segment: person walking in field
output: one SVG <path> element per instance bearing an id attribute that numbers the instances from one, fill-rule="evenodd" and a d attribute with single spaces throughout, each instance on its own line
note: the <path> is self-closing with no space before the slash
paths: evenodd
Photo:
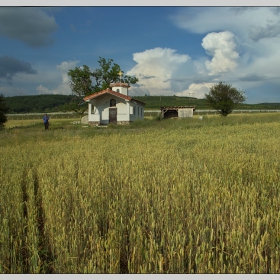
<path id="1" fill-rule="evenodd" d="M 49 117 L 46 113 L 43 118 L 44 126 L 45 126 L 45 130 L 47 130 L 49 127 Z"/>

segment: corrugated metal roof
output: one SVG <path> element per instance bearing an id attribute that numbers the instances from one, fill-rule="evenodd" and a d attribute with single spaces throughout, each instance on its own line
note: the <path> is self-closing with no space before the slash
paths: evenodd
<path id="1" fill-rule="evenodd" d="M 195 106 L 170 106 L 166 107 L 161 107 L 161 110 L 169 110 L 184 109 L 191 108 L 195 110 Z"/>

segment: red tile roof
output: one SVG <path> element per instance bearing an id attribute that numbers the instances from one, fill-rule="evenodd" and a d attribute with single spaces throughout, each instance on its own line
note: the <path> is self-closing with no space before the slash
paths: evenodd
<path id="1" fill-rule="evenodd" d="M 130 99 L 133 100 L 139 103 L 143 103 L 141 104 L 146 105 L 146 103 L 137 99 L 133 98 Z"/>
<path id="2" fill-rule="evenodd" d="M 110 94 L 126 100 L 133 100 L 137 102 L 141 103 L 145 105 L 146 103 L 144 102 L 131 97 L 112 90 L 108 88 L 107 89 L 97 92 L 83 98 L 84 101 L 88 101 L 92 99 L 94 99 L 107 93 L 109 93 Z"/>

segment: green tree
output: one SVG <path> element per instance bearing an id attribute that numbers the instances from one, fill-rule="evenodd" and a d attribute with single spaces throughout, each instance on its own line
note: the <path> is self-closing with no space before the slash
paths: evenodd
<path id="1" fill-rule="evenodd" d="M 9 110 L 7 106 L 6 105 L 4 96 L 1 93 L 0 98 L 0 129 L 5 127 L 4 126 L 5 122 L 7 122 L 7 118 L 6 114 L 8 111 Z"/>
<path id="2" fill-rule="evenodd" d="M 87 65 L 83 65 L 82 67 L 75 67 L 75 69 L 71 70 L 68 71 L 68 76 L 70 76 L 70 80 L 69 84 L 72 91 L 75 95 L 72 101 L 70 105 L 69 103 L 69 110 L 72 110 L 78 113 L 79 113 L 83 114 L 86 109 L 86 105 L 85 107 L 83 103 L 83 98 L 88 95 L 89 95 L 93 92 L 92 79 L 91 80 L 92 73 Z"/>
<path id="3" fill-rule="evenodd" d="M 105 89 L 110 87 L 110 83 L 118 82 L 122 82 L 130 84 L 135 84 L 139 80 L 135 77 L 124 75 L 119 75 L 120 71 L 123 74 L 119 65 L 115 63 L 113 63 L 113 59 L 106 60 L 105 58 L 99 57 L 98 63 L 100 67 L 92 71 L 91 71 L 87 65 L 83 65 L 82 67 L 76 67 L 75 69 L 67 71 L 70 78 L 70 87 L 76 98 L 72 101 L 77 105 L 75 106 L 71 105 L 71 107 L 74 111 L 78 112 L 79 108 L 83 108 L 84 113 L 86 107 L 81 105 L 83 105 L 83 98 L 86 96 Z M 122 77 L 120 81 L 120 76 Z"/>
<path id="4" fill-rule="evenodd" d="M 83 98 L 85 96 L 89 95 L 93 90 L 92 81 L 91 77 L 92 73 L 87 65 L 83 65 L 82 67 L 77 67 L 76 66 L 74 70 L 69 70 L 68 73 L 71 79 L 69 83 L 70 85 L 71 90 L 78 96 Z"/>
<path id="5" fill-rule="evenodd" d="M 92 76 L 94 80 L 93 92 L 97 92 L 105 89 L 110 87 L 110 83 L 121 82 L 127 83 L 130 84 L 134 84 L 138 82 L 138 78 L 126 75 L 125 75 L 120 79 L 119 71 L 123 74 L 123 72 L 118 64 L 114 63 L 113 64 L 113 59 L 110 59 L 106 60 L 105 58 L 99 57 L 98 64 L 99 62 L 100 68 L 96 69 L 92 72 Z"/>
<path id="6" fill-rule="evenodd" d="M 237 89 L 231 85 L 223 83 L 224 82 L 219 82 L 219 83 L 212 86 L 208 94 L 205 94 L 206 102 L 207 102 L 209 106 L 218 111 L 222 116 L 226 116 L 231 113 L 235 107 L 236 109 L 236 105 L 241 103 L 245 101 L 246 99 L 244 95 L 244 92 Z"/>

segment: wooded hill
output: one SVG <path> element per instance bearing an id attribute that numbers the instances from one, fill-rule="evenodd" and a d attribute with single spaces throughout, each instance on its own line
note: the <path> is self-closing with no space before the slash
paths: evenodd
<path id="1" fill-rule="evenodd" d="M 6 104 L 9 108 L 9 113 L 21 113 L 50 112 L 67 111 L 71 111 L 71 103 L 74 101 L 75 97 L 74 95 L 55 95 L 52 94 L 48 95 L 43 95 L 21 96 L 5 97 Z M 165 96 L 139 96 L 134 98 L 146 103 L 145 109 L 158 110 L 162 106 L 194 106 L 198 109 L 211 109 L 206 103 L 206 99 L 199 99 L 191 97 Z M 235 109 L 263 109 L 261 110 L 270 109 L 274 109 L 272 110 L 280 109 L 280 103 L 271 103 L 249 104 L 245 103 L 240 105 Z"/>
<path id="2" fill-rule="evenodd" d="M 63 111 L 65 105 L 71 103 L 74 96 L 72 95 L 59 95 L 49 94 L 47 95 L 18 96 L 8 97 L 5 98 L 6 104 L 9 108 L 9 113 L 25 113 L 46 112 Z"/>

